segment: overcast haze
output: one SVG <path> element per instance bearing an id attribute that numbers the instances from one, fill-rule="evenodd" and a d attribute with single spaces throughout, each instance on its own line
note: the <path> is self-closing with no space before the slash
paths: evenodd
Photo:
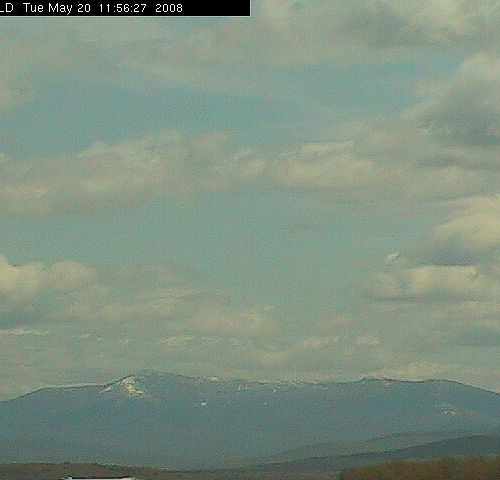
<path id="1" fill-rule="evenodd" d="M 2 18 L 0 35 L 0 398 L 9 398 L 46 385 L 109 381 L 143 368 L 188 374 L 263 379 L 346 380 L 369 376 L 415 379 L 446 378 L 500 391 L 500 34 L 500 1 L 422 0 L 253 0 L 252 18 Z"/>

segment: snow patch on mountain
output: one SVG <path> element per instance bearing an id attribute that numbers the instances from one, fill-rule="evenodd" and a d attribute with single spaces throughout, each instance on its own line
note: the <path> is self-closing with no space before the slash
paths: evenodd
<path id="1" fill-rule="evenodd" d="M 143 397 L 148 395 L 146 391 L 141 387 L 134 376 L 128 376 L 112 384 L 103 389 L 102 392 L 109 392 L 124 391 L 128 397 Z"/>
<path id="2" fill-rule="evenodd" d="M 435 408 L 442 414 L 446 416 L 454 416 L 459 414 L 459 412 L 451 404 L 447 403 L 440 403 L 435 405 Z"/>

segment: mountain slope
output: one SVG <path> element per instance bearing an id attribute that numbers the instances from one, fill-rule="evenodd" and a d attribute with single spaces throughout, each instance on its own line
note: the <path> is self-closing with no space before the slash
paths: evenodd
<path id="1" fill-rule="evenodd" d="M 416 382 L 371 379 L 348 383 L 263 382 L 194 378 L 169 373 L 141 372 L 106 385 L 82 387 L 43 389 L 13 400 L 0 402 L 0 461 L 66 461 L 137 464 L 179 468 L 198 466 L 217 466 L 238 458 L 258 457 L 311 444 L 334 442 L 357 442 L 401 432 L 458 431 L 473 432 L 491 431 L 500 425 L 500 395 L 495 393 L 454 382 L 439 380 Z"/>
<path id="2" fill-rule="evenodd" d="M 368 452 L 349 455 L 339 455 L 324 457 L 311 458 L 281 463 L 256 466 L 252 470 L 273 473 L 291 471 L 309 472 L 316 471 L 339 471 L 359 466 L 375 464 L 399 459 L 414 460 L 429 460 L 449 456 L 492 456 L 500 454 L 500 435 L 492 435 L 486 434 L 433 442 L 428 444 L 380 452 Z"/>
<path id="3" fill-rule="evenodd" d="M 278 454 L 255 459 L 247 459 L 238 465 L 250 465 L 280 463 L 317 457 L 323 457 L 343 455 L 351 455 L 359 453 L 364 453 L 383 452 L 428 444 L 441 440 L 444 440 L 467 437 L 467 432 L 411 432 L 387 435 L 382 437 L 359 441 L 343 442 L 328 442 L 300 447 L 285 451 Z"/>

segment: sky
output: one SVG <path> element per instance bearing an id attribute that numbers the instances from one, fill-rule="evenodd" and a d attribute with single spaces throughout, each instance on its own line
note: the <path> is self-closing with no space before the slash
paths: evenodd
<path id="1" fill-rule="evenodd" d="M 257 379 L 336 380 L 382 377 L 411 379 L 448 378 L 500 392 L 500 0 L 252 0 L 252 17 L 196 18 L 3 18 L 0 34 L 0 400 L 50 385 L 108 382 L 144 368 L 192 375 Z"/>

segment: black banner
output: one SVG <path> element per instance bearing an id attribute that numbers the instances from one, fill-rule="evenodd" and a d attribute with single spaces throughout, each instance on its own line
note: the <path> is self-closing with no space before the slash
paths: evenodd
<path id="1" fill-rule="evenodd" d="M 214 1 L 194 0 L 125 2 L 109 1 L 100 2 L 70 1 L 40 1 L 26 1 L 0 2 L 0 16 L 250 16 L 250 0 Z"/>

